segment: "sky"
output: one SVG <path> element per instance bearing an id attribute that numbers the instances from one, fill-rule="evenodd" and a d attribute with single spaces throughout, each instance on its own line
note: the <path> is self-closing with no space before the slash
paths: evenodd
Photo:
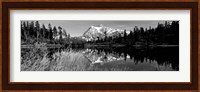
<path id="1" fill-rule="evenodd" d="M 159 22 L 160 23 L 163 23 L 163 25 L 165 21 L 154 21 L 156 20 L 152 21 L 123 21 L 119 20 L 121 21 L 113 20 L 114 21 L 108 20 L 110 21 L 104 20 L 38 20 L 39 24 L 42 26 L 43 23 L 47 29 L 48 28 L 48 24 L 51 24 L 52 28 L 55 26 L 58 28 L 58 26 L 59 26 L 66 30 L 68 34 L 69 33 L 72 36 L 79 36 L 83 35 L 84 32 L 88 30 L 87 29 L 91 26 L 99 25 L 101 24 L 107 27 L 109 27 L 117 29 L 122 29 L 122 30 L 126 29 L 127 31 L 134 30 L 132 29 L 136 26 L 145 28 L 149 28 L 150 25 L 153 28 L 157 26 Z M 36 21 L 35 19 L 34 21 Z"/>

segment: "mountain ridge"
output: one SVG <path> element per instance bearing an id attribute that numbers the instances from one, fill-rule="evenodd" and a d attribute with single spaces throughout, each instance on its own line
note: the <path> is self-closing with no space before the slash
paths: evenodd
<path id="1" fill-rule="evenodd" d="M 119 35 L 123 35 L 124 30 L 118 29 L 113 28 L 104 26 L 104 25 L 100 24 L 100 25 L 93 26 L 95 25 L 89 27 L 89 28 L 83 33 L 82 38 L 88 41 L 96 40 L 100 39 L 104 39 L 106 37 L 118 37 Z"/>

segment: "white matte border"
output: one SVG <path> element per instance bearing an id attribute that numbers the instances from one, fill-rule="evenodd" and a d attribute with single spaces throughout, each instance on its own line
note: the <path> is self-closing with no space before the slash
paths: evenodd
<path id="1" fill-rule="evenodd" d="M 190 82 L 190 10 L 10 10 L 10 82 Z M 21 72 L 20 69 L 20 37 L 20 20 L 179 20 L 179 71 L 119 71 L 105 71 L 101 72 L 97 71 L 41 71 Z"/>

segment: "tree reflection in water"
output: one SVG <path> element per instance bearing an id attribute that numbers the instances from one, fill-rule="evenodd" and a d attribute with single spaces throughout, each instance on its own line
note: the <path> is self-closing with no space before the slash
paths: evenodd
<path id="1" fill-rule="evenodd" d="M 22 49 L 21 64 L 21 70 L 24 71 L 178 71 L 179 69 L 179 47 L 108 47 L 104 46 L 106 47 L 102 47 L 76 48 L 72 48 L 68 49 L 64 48 L 58 48 L 38 49 Z"/>
<path id="2" fill-rule="evenodd" d="M 136 67 L 140 66 L 139 70 L 148 70 L 148 67 L 154 67 L 158 68 L 155 70 L 173 70 L 178 71 L 179 69 L 179 51 L 178 47 L 146 47 L 142 48 L 130 47 L 119 47 L 121 48 L 113 47 L 92 47 L 94 48 L 89 48 L 85 49 L 82 53 L 93 63 L 90 64 L 96 67 L 102 67 L 109 65 L 109 66 L 107 68 L 113 67 L 111 66 L 111 62 L 113 66 L 122 66 L 127 67 L 131 70 L 135 70 Z M 135 66 L 130 66 L 133 65 Z"/>

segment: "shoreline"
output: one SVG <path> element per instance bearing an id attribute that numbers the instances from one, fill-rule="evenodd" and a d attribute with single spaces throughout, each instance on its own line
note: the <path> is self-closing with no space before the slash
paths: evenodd
<path id="1" fill-rule="evenodd" d="M 106 45 L 108 44 L 104 45 L 106 44 L 102 45 L 104 44 L 99 45 L 101 44 L 85 44 L 84 47 L 177 47 L 180 45 L 127 45 L 129 46 L 122 44 L 116 44 L 110 45 L 112 44 Z M 33 44 L 26 44 L 28 45 L 23 44 L 22 46 L 21 44 L 21 48 L 45 48 L 43 47 L 52 48 L 60 48 L 65 46 L 66 45 L 56 44 L 47 44 L 39 46 L 37 46 Z"/>

